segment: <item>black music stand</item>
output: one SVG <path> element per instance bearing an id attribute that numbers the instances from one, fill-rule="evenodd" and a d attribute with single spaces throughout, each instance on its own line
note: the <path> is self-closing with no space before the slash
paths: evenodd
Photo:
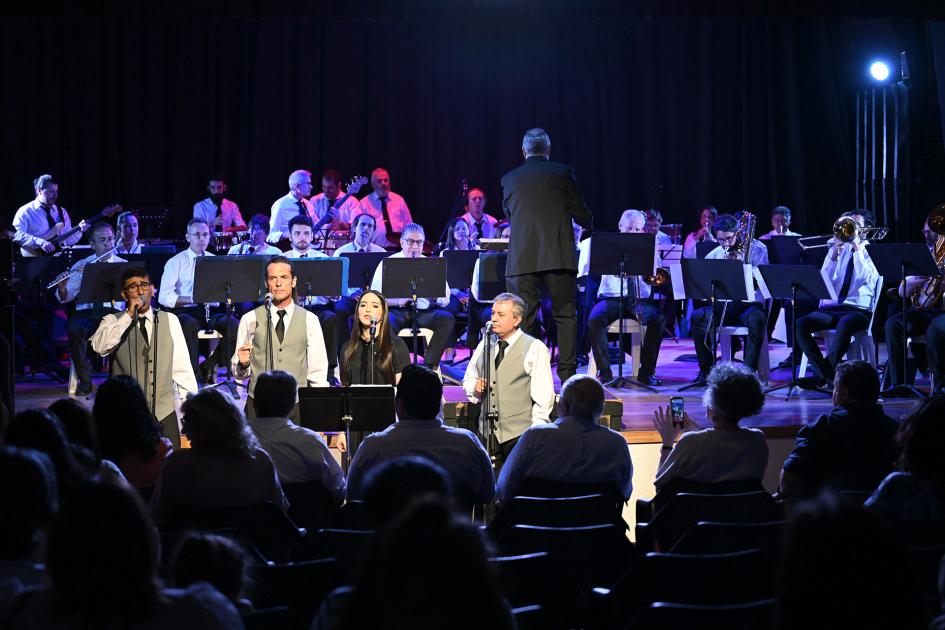
<path id="1" fill-rule="evenodd" d="M 342 257 L 320 257 L 316 258 L 294 259 L 291 262 L 297 281 L 297 289 L 299 297 L 304 298 L 312 296 L 341 296 L 346 295 L 348 288 L 348 281 L 349 259 Z"/>
<path id="2" fill-rule="evenodd" d="M 356 288 L 360 290 L 364 290 L 370 288 L 373 276 L 379 264 L 391 254 L 387 252 L 346 252 L 339 255 L 349 261 L 348 272 L 348 284 L 350 288 Z"/>
<path id="3" fill-rule="evenodd" d="M 798 243 L 799 236 L 774 235 L 767 239 L 759 241 L 765 245 L 768 250 L 768 254 L 769 262 L 774 265 L 801 265 L 802 251 Z"/>
<path id="4" fill-rule="evenodd" d="M 885 282 L 894 281 L 897 286 L 908 276 L 937 276 L 941 274 L 928 247 L 922 243 L 871 243 L 867 245 L 869 256 Z M 901 311 L 903 319 L 902 363 L 903 377 L 907 371 L 908 359 L 907 325 L 908 321 L 908 298 L 903 294 L 901 298 Z M 904 382 L 881 392 L 882 396 L 891 398 L 902 397 L 924 397 L 923 393 L 918 390 L 912 385 L 908 385 Z"/>
<path id="5" fill-rule="evenodd" d="M 445 297 L 449 293 L 446 281 L 447 273 L 447 262 L 445 258 L 433 258 L 419 257 L 417 258 L 391 258 L 383 262 L 382 281 L 382 291 L 388 299 L 410 299 L 411 329 L 413 340 L 414 362 L 417 362 L 419 328 L 417 324 L 416 302 L 420 297 L 433 300 Z"/>
<path id="6" fill-rule="evenodd" d="M 507 252 L 481 252 L 478 259 L 479 263 L 478 274 L 475 280 L 475 285 L 478 301 L 485 302 L 492 301 L 498 295 L 507 291 L 506 276 Z"/>
<path id="7" fill-rule="evenodd" d="M 705 257 L 717 247 L 720 247 L 716 241 L 701 241 L 696 244 L 696 258 L 701 260 L 706 258 Z"/>
<path id="8" fill-rule="evenodd" d="M 589 264 L 589 274 L 594 276 L 617 275 L 620 280 L 619 315 L 619 327 L 618 342 L 620 350 L 620 359 L 618 365 L 618 377 L 603 385 L 617 389 L 632 385 L 656 393 L 657 389 L 623 376 L 623 361 L 625 334 L 624 325 L 625 301 L 627 289 L 626 281 L 628 277 L 645 277 L 654 275 L 658 257 L 655 234 L 639 233 L 618 233 L 596 232 L 591 237 Z M 638 307 L 640 298 L 636 283 L 634 286 L 636 318 L 639 325 L 643 326 Z"/>
<path id="9" fill-rule="evenodd" d="M 372 433 L 384 430 L 396 421 L 394 399 L 394 387 L 390 385 L 359 385 L 338 388 L 324 387 L 303 387 L 298 390 L 300 422 L 303 427 L 319 432 L 345 432 L 347 445 L 352 444 L 350 435 L 351 431 Z M 344 455 L 344 469 L 347 474 L 350 461 L 354 454 L 347 450 Z"/>
<path id="10" fill-rule="evenodd" d="M 773 298 L 786 301 L 790 300 L 792 304 L 790 327 L 795 328 L 797 299 L 836 300 L 836 295 L 832 283 L 826 279 L 820 268 L 812 265 L 769 264 L 758 267 L 764 287 L 763 292 L 769 294 Z M 789 401 L 798 383 L 797 370 L 798 352 L 796 331 L 792 338 L 792 364 L 791 379 L 788 383 L 769 388 L 764 392 L 767 394 L 781 389 L 789 388 L 784 401 Z"/>
<path id="11" fill-rule="evenodd" d="M 468 290 L 472 285 L 473 270 L 481 252 L 480 250 L 449 250 L 444 252 L 444 256 L 447 261 L 447 283 L 453 288 Z"/>
<path id="12" fill-rule="evenodd" d="M 233 316 L 233 310 L 236 303 L 261 301 L 265 284 L 265 275 L 269 257 L 260 255 L 251 256 L 200 256 L 195 261 L 193 301 L 197 304 L 204 304 L 207 323 L 209 327 L 209 305 L 213 302 L 220 302 L 224 304 L 227 317 Z M 237 386 L 248 388 L 244 383 L 235 380 L 232 373 L 231 353 L 227 352 L 228 348 L 225 334 L 223 339 L 226 370 L 225 379 L 210 386 L 215 388 L 224 384 L 235 398 L 239 397 Z M 271 331 L 271 324 L 266 328 Z M 267 315 L 267 319 L 271 319 L 271 315 Z M 267 347 L 272 348 L 271 342 Z"/>
<path id="13" fill-rule="evenodd" d="M 746 301 L 754 294 L 751 267 L 739 260 L 723 259 L 700 260 L 696 259 L 681 259 L 681 264 L 670 269 L 673 282 L 674 298 L 679 299 L 709 300 L 710 304 L 710 321 L 707 331 L 707 339 L 703 341 L 709 345 L 714 363 L 717 350 L 717 326 L 714 321 L 716 300 Z M 681 391 L 705 385 L 705 381 L 697 381 L 677 389 Z M 700 342 L 694 339 L 694 343 Z"/>

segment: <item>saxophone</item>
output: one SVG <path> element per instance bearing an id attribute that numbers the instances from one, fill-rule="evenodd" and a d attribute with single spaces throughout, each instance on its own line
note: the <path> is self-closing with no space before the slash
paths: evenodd
<path id="1" fill-rule="evenodd" d="M 755 215 L 747 211 L 743 211 L 737 214 L 738 223 L 733 244 L 727 248 L 727 254 L 730 259 L 741 260 L 746 264 L 750 264 L 750 252 L 752 243 L 754 238 L 757 220 Z"/>
<path id="2" fill-rule="evenodd" d="M 914 308 L 919 311 L 926 311 L 935 307 L 940 301 L 945 293 L 945 283 L 942 275 L 927 278 L 911 297 L 911 302 Z M 934 248 L 933 255 L 940 274 L 945 272 L 945 204 L 939 204 L 930 214 L 927 220 L 930 229 L 939 235 Z"/>

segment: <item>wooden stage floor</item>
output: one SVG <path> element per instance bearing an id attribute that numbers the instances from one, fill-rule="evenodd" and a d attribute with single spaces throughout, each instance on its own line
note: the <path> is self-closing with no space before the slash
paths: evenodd
<path id="1" fill-rule="evenodd" d="M 696 362 L 676 360 L 682 355 L 694 355 L 693 344 L 690 339 L 665 339 L 662 345 L 656 374 L 664 383 L 656 394 L 634 387 L 610 390 L 612 396 L 623 400 L 623 431 L 629 443 L 654 443 L 660 440 L 652 425 L 652 415 L 657 406 L 667 405 L 671 395 L 684 396 L 686 409 L 697 423 L 705 426 L 705 418 L 701 403 L 703 388 L 694 388 L 678 394 L 676 390 L 690 381 L 697 372 Z M 832 407 L 831 399 L 826 394 L 796 390 L 790 401 L 785 401 L 787 388 L 768 394 L 763 411 L 759 415 L 744 421 L 743 425 L 762 428 L 771 438 L 792 437 L 798 429 Z M 40 376 L 34 381 L 16 383 L 16 410 L 45 405 L 67 395 L 65 385 L 44 378 Z M 888 414 L 899 417 L 914 405 L 914 401 L 898 399 L 883 401 Z M 770 346 L 772 367 L 786 357 L 789 349 L 778 343 Z M 769 386 L 784 384 L 790 377 L 790 369 L 773 370 Z M 447 400 L 459 400 L 463 396 L 459 387 L 450 387 L 445 396 Z M 928 389 L 928 378 L 920 374 L 917 387 Z M 97 384 L 104 380 L 105 374 L 99 374 L 93 380 Z M 880 360 L 885 361 L 885 349 L 881 348 Z M 629 372 L 629 366 L 625 366 L 625 373 Z"/>

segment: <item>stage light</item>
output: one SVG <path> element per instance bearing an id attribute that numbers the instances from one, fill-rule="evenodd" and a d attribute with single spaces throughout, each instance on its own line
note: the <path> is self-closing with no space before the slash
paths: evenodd
<path id="1" fill-rule="evenodd" d="M 890 73 L 889 67 L 884 61 L 874 61 L 869 67 L 870 74 L 875 81 L 880 82 L 886 81 L 889 77 Z"/>

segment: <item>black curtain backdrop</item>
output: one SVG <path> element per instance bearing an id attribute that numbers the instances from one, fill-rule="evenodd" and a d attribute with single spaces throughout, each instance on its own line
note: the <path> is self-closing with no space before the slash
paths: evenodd
<path id="1" fill-rule="evenodd" d="M 15 209 L 32 198 L 31 179 L 46 171 L 59 176 L 62 203 L 79 219 L 114 201 L 129 207 L 173 207 L 178 235 L 212 172 L 223 172 L 245 218 L 262 211 L 287 191 L 287 175 L 295 169 L 339 168 L 346 178 L 382 165 L 432 239 L 440 232 L 462 178 L 486 191 L 489 211 L 501 216 L 499 178 L 521 161 L 521 136 L 529 127 L 543 126 L 552 137 L 552 158 L 572 164 L 600 229 L 614 229 L 622 209 L 658 207 L 668 222 L 680 221 L 693 230 L 701 204 L 712 203 L 722 211 L 751 208 L 766 231 L 769 208 L 782 203 L 794 210 L 794 227 L 805 233 L 823 233 L 854 200 L 854 94 L 864 84 L 867 61 L 876 54 L 908 51 L 913 79 L 913 132 L 933 158 L 913 160 L 913 175 L 933 187 L 941 184 L 922 168 L 940 166 L 941 136 L 928 23 L 913 19 L 639 17 L 598 18 L 592 15 L 497 17 L 320 18 L 316 16 L 12 16 L 0 21 L 0 59 L 4 168 L 0 170 L 0 213 L 11 219 Z M 917 221 L 928 211 L 917 193 Z"/>

